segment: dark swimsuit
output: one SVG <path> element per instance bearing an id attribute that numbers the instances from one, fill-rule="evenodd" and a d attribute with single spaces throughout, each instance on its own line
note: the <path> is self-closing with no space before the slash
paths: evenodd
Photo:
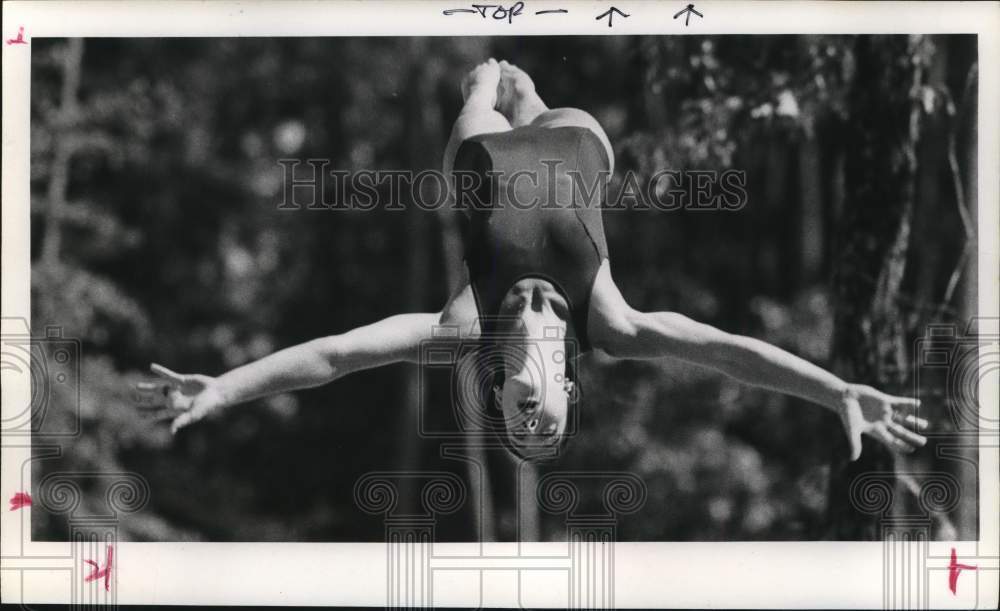
<path id="1" fill-rule="evenodd" d="M 588 350 L 587 321 L 591 291 L 600 265 L 608 255 L 601 210 L 610 163 L 602 143 L 591 130 L 579 127 L 547 128 L 528 126 L 504 132 L 476 136 L 465 141 L 457 151 L 454 169 L 459 182 L 461 173 L 468 173 L 481 180 L 482 188 L 459 195 L 459 205 L 469 208 L 465 237 L 465 257 L 484 335 L 495 333 L 501 303 L 514 284 L 525 278 L 539 278 L 551 282 L 567 301 L 573 326 L 582 351 Z"/>

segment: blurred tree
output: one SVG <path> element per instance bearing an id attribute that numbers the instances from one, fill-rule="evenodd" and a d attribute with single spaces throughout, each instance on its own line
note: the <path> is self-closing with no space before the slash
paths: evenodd
<path id="1" fill-rule="evenodd" d="M 847 311 L 836 313 L 824 276 L 838 266 L 837 290 L 857 290 L 867 308 L 876 298 L 859 278 L 883 259 L 859 243 L 851 269 L 834 260 L 843 211 L 899 252 L 899 199 L 878 199 L 855 180 L 872 178 L 863 160 L 905 151 L 906 117 L 888 112 L 909 103 L 908 49 L 892 36 L 869 37 L 869 95 L 858 80 L 855 36 L 542 37 L 438 38 L 38 39 L 32 52 L 32 325 L 37 335 L 53 324 L 82 341 L 81 437 L 61 444 L 62 455 L 38 461 L 36 476 L 55 470 L 137 471 L 150 481 L 151 504 L 123 524 L 123 538 L 146 540 L 372 541 L 384 536 L 384 524 L 353 506 L 350 490 L 362 473 L 417 463 L 427 468 L 463 469 L 434 443 L 415 439 L 416 377 L 406 365 L 359 373 L 322 388 L 241 406 L 174 437 L 133 411 L 130 387 L 154 360 L 182 370 L 216 374 L 281 347 L 361 325 L 397 312 L 438 308 L 461 275 L 459 234 L 449 213 L 433 211 L 276 210 L 284 184 L 277 158 L 328 158 L 332 170 L 436 168 L 450 122 L 462 104 L 458 84 L 466 69 L 492 54 L 525 67 L 551 106 L 579 106 L 598 117 L 615 145 L 619 168 L 644 179 L 663 169 L 746 171 L 748 200 L 741 210 L 722 213 L 637 211 L 605 213 L 613 272 L 629 302 L 639 309 L 675 310 L 728 330 L 757 336 L 818 362 L 828 362 L 835 316 L 843 339 L 859 330 Z M 829 533 L 829 495 L 830 449 L 839 426 L 827 412 L 670 361 L 622 362 L 591 353 L 584 362 L 582 430 L 564 457 L 540 470 L 631 470 L 646 479 L 650 496 L 645 508 L 621 523 L 625 540 L 814 539 Z M 879 296 L 883 320 L 902 302 L 906 328 L 916 329 L 947 293 L 961 298 L 939 314 L 950 321 L 971 307 L 974 283 L 951 283 L 953 264 L 967 243 L 947 168 L 953 156 L 966 174 L 965 207 L 974 207 L 975 95 L 959 96 L 975 58 L 975 37 L 935 37 L 930 65 L 967 118 L 948 155 L 945 94 L 934 96 L 937 115 L 925 117 L 925 146 L 945 153 L 916 152 L 922 171 L 912 233 L 923 241 L 906 255 L 921 258 L 892 301 L 889 280 Z M 480 522 L 486 537 L 510 538 L 521 522 L 547 541 L 566 532 L 556 517 L 531 515 L 530 485 L 516 493 L 513 463 L 503 454 L 491 454 Z M 468 540 L 476 532 L 466 511 L 438 522 L 440 540 Z M 40 539 L 65 536 L 64 520 L 33 511 L 33 528 Z M 49 413 L 53 426 L 75 417 L 73 398 L 56 393 Z M 443 377 L 423 386 L 428 402 L 451 400 Z M 923 467 L 950 468 L 929 450 L 913 459 Z M 88 487 L 83 508 L 98 511 L 104 491 Z M 581 490 L 582 504 L 597 507 L 600 489 Z M 325 195 L 330 202 L 349 195 L 330 180 Z M 862 347 L 839 344 L 838 354 L 860 359 Z M 976 257 L 968 256 L 961 277 L 975 278 Z"/>
<path id="2" fill-rule="evenodd" d="M 868 384 L 895 394 L 907 393 L 906 381 L 910 373 L 908 343 L 899 306 L 900 291 L 907 260 L 914 203 L 917 164 L 916 149 L 920 137 L 921 111 L 919 95 L 932 49 L 928 40 L 922 36 L 858 37 L 853 44 L 853 77 L 847 99 L 850 118 L 846 140 L 851 153 L 845 167 L 846 190 L 844 218 L 837 234 L 841 236 L 834 278 L 835 309 L 834 360 L 837 373 L 846 379 Z M 890 450 L 866 437 L 861 458 L 851 464 L 838 457 L 831 472 L 830 525 L 836 539 L 878 540 L 879 517 L 859 510 L 849 490 L 854 479 L 863 473 L 893 473 L 895 464 Z M 837 457 L 845 455 L 841 445 Z"/>

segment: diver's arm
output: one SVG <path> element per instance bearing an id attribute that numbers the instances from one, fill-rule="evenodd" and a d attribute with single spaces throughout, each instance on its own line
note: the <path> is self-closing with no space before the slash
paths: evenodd
<path id="1" fill-rule="evenodd" d="M 264 396 L 323 385 L 353 372 L 399 362 L 418 362 L 420 342 L 431 337 L 432 330 L 440 318 L 440 313 L 413 313 L 393 316 L 340 334 L 320 338 L 287 348 L 223 374 L 216 379 L 225 405 L 240 403 Z"/>
<path id="2" fill-rule="evenodd" d="M 629 307 L 611 281 L 609 272 L 605 265 L 598 275 L 593 295 L 589 332 L 592 343 L 612 355 L 624 358 L 649 358 L 672 357 L 715 370 L 750 385 L 766 388 L 805 399 L 824 406 L 838 414 L 848 436 L 852 461 L 861 454 L 861 434 L 869 434 L 897 451 L 910 451 L 927 443 L 924 437 L 905 428 L 901 423 L 907 423 L 919 429 L 928 425 L 913 413 L 919 405 L 919 400 L 892 396 L 865 385 L 847 383 L 828 371 L 767 342 L 744 336 L 731 334 L 673 312 L 640 312 Z"/>
<path id="3" fill-rule="evenodd" d="M 175 432 L 180 428 L 200 419 L 213 410 L 267 396 L 322 385 L 353 372 L 403 361 L 416 362 L 419 357 L 420 342 L 432 337 L 433 328 L 440 321 L 441 313 L 415 313 L 398 315 L 337 335 L 320 338 L 284 349 L 215 377 L 192 374 L 177 374 L 157 364 L 152 367 L 153 372 L 163 378 L 161 382 L 144 384 L 139 387 L 151 398 L 150 407 L 165 411 L 164 417 L 173 417 L 171 429 Z"/>
<path id="4" fill-rule="evenodd" d="M 873 436 L 897 451 L 909 452 L 927 443 L 924 437 L 904 427 L 903 422 L 923 428 L 927 423 L 913 414 L 920 402 L 914 399 L 889 395 L 869 386 L 847 383 L 828 371 L 769 343 L 749 337 L 728 333 L 672 312 L 657 312 L 645 313 L 632 311 L 625 326 L 625 334 L 619 341 L 617 355 L 635 358 L 673 357 L 713 369 L 749 385 L 765 388 L 802 398 L 827 407 L 839 415 L 849 438 L 852 461 L 861 455 L 861 434 Z"/>
<path id="5" fill-rule="evenodd" d="M 744 383 L 796 396 L 833 409 L 838 406 L 849 384 L 831 373 L 774 345 L 749 337 L 728 333 L 675 312 L 643 312 L 631 311 L 626 314 L 627 323 L 619 329 L 621 335 L 610 351 L 613 355 L 628 358 L 675 357 L 694 364 L 714 369 Z"/>

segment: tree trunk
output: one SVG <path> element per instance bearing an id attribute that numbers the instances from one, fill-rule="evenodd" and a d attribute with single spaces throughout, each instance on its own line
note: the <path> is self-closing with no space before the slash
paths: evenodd
<path id="1" fill-rule="evenodd" d="M 836 309 L 833 355 L 835 370 L 848 381 L 870 384 L 888 392 L 905 392 L 907 353 L 898 297 L 906 262 L 915 189 L 916 155 L 920 115 L 916 94 L 921 83 L 926 42 L 919 36 L 857 36 L 853 49 L 855 70 L 848 98 L 850 117 L 846 137 L 848 155 L 845 160 L 846 197 L 844 213 L 837 236 L 840 242 L 833 281 Z M 880 516 L 862 512 L 851 502 L 850 487 L 855 478 L 864 473 L 883 472 L 893 482 L 894 458 L 883 445 L 866 438 L 860 460 L 848 464 L 845 454 L 846 439 L 840 446 L 831 471 L 829 512 L 833 538 L 847 540 L 877 540 Z"/>
<path id="2" fill-rule="evenodd" d="M 798 171 L 800 202 L 798 241 L 797 245 L 799 265 L 797 287 L 808 286 L 815 282 L 821 268 L 825 250 L 824 239 L 825 235 L 823 223 L 824 217 L 824 202 L 821 187 L 821 155 L 819 142 L 813 134 L 808 134 L 799 146 Z"/>
<path id="3" fill-rule="evenodd" d="M 967 91 L 963 101 L 969 105 L 964 117 L 960 116 L 963 121 L 954 127 L 958 132 L 956 139 L 964 130 L 965 136 L 964 166 L 958 179 L 963 182 L 962 197 L 957 203 L 968 211 L 968 218 L 974 222 L 978 217 L 978 134 L 977 130 L 978 122 L 977 87 Z M 978 314 L 978 249 L 976 245 L 979 236 L 975 233 L 967 242 L 968 253 L 957 299 L 958 325 L 967 326 Z M 959 539 L 964 540 L 979 540 L 979 480 L 977 471 L 967 467 L 959 470 L 961 491 L 976 491 L 975 496 L 970 492 L 964 502 L 959 504 L 956 517 Z M 962 448 L 962 457 L 966 464 L 980 464 L 978 446 L 973 443 L 969 443 Z M 978 62 L 972 68 L 969 77 L 977 81 Z M 980 326 L 974 325 L 970 332 L 980 332 Z"/>
<path id="4" fill-rule="evenodd" d="M 58 262 L 61 249 L 62 235 L 62 218 L 66 201 L 70 163 L 73 152 L 73 138 L 69 132 L 77 121 L 78 109 L 77 97 L 80 83 L 84 42 L 82 38 L 69 38 L 63 58 L 63 79 L 58 117 L 53 134 L 53 158 L 48 186 L 45 236 L 41 251 L 41 261 L 47 265 L 53 265 Z"/>

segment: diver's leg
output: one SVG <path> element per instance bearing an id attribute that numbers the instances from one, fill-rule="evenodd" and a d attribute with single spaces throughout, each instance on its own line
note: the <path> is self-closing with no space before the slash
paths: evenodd
<path id="1" fill-rule="evenodd" d="M 534 83 L 528 74 L 516 66 L 505 61 L 499 62 L 501 77 L 497 105 L 498 110 L 508 118 L 513 127 L 528 125 L 551 128 L 568 126 L 583 127 L 589 129 L 596 134 L 606 149 L 612 172 L 614 165 L 614 154 L 608 137 L 596 119 L 585 111 L 575 108 L 563 108 L 549 109 L 536 91 Z"/>
<path id="2" fill-rule="evenodd" d="M 518 67 L 504 60 L 499 63 L 501 76 L 498 96 L 497 107 L 502 114 L 507 117 L 513 127 L 519 127 L 531 124 L 534 118 L 549 109 L 537 93 L 534 83 L 528 74 Z"/>
<path id="3" fill-rule="evenodd" d="M 457 339 L 469 339 L 478 337 L 480 332 L 478 325 L 479 320 L 477 307 L 472 289 L 470 285 L 468 271 L 463 264 L 463 280 L 452 294 L 440 314 L 438 324 L 442 326 L 458 327 Z"/>
<path id="4" fill-rule="evenodd" d="M 465 103 L 454 125 L 444 153 L 443 168 L 445 176 L 450 178 L 458 148 L 465 139 L 482 134 L 511 130 L 511 125 L 505 116 L 496 110 L 500 72 L 499 64 L 493 58 L 477 66 L 467 74 L 462 84 L 462 92 Z"/>

